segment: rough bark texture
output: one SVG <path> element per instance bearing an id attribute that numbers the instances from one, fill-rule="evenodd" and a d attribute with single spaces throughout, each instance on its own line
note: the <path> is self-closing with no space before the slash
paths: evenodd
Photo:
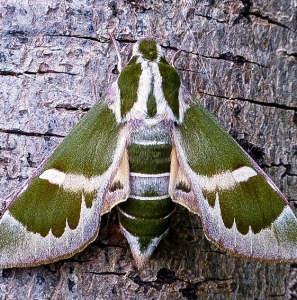
<path id="1" fill-rule="evenodd" d="M 32 1 L 1 1 L 0 14 L 1 18 L 0 71 L 1 88 L 0 115 L 0 196 L 3 209 L 35 168 L 72 128 L 85 113 L 108 89 L 117 76 L 117 62 L 116 53 L 108 34 L 115 33 L 125 63 L 132 43 L 141 37 L 152 36 L 162 45 L 170 60 L 176 49 L 182 50 L 175 63 L 185 84 L 213 114 L 216 118 L 253 156 L 285 194 L 293 206 L 297 199 L 297 17 L 296 2 L 288 0 L 243 1 L 164 1 L 101 1 L 56 0 Z M 0 293 L 3 299 L 242 299 L 296 299 L 296 265 L 249 262 L 223 253 L 204 237 L 199 218 L 182 208 L 178 208 L 169 234 L 156 250 L 152 258 L 143 270 L 137 270 L 126 241 L 120 233 L 114 211 L 103 217 L 100 235 L 97 240 L 81 253 L 68 260 L 34 268 L 3 270 L 0 279 Z"/>

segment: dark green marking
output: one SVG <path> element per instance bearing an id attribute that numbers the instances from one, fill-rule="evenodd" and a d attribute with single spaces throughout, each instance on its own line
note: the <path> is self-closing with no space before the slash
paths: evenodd
<path id="1" fill-rule="evenodd" d="M 85 203 L 87 208 L 91 208 L 92 206 L 93 200 L 96 198 L 97 192 L 87 193 L 83 192 L 84 197 L 85 199 Z"/>
<path id="2" fill-rule="evenodd" d="M 180 78 L 175 68 L 173 67 L 162 57 L 160 60 L 159 65 L 159 69 L 162 79 L 162 86 L 165 98 L 174 115 L 178 120 L 179 118 L 179 90 L 181 83 Z"/>
<path id="3" fill-rule="evenodd" d="M 251 166 L 250 161 L 242 151 L 238 151 L 238 146 L 234 140 L 221 128 L 207 111 L 199 103 L 186 111 L 183 123 L 179 127 L 182 139 L 182 145 L 187 157 L 189 165 L 197 174 L 202 175 L 211 176 L 228 171 L 233 171 L 244 166 Z"/>
<path id="4" fill-rule="evenodd" d="M 243 151 L 230 136 L 218 125 L 210 114 L 199 103 L 188 109 L 185 115 L 183 124 L 179 126 L 181 137 L 181 144 L 187 158 L 188 163 L 191 169 L 200 175 L 212 176 L 218 174 L 228 171 L 233 171 L 244 166 L 254 168 L 251 162 Z M 231 228 L 235 219 L 237 229 L 243 234 L 247 234 L 250 225 L 253 232 L 257 234 L 260 230 L 270 226 L 282 212 L 286 204 L 282 199 L 271 187 L 262 175 L 250 177 L 246 182 L 238 183 L 233 189 L 227 190 L 218 190 L 210 193 L 203 191 L 204 195 L 208 201 L 210 206 L 214 206 L 216 193 L 219 195 L 219 203 L 223 220 L 226 227 Z"/>
<path id="5" fill-rule="evenodd" d="M 102 110 L 102 105 L 96 104 L 70 133 L 64 140 L 51 157 L 45 166 L 41 173 L 45 170 L 50 169 L 56 169 L 65 173 L 81 174 L 88 178 L 102 174 L 106 171 L 113 161 L 114 152 L 117 146 L 117 142 L 119 131 L 119 127 L 116 123 L 115 117 L 112 111 L 105 107 Z"/>
<path id="6" fill-rule="evenodd" d="M 176 189 L 178 189 L 184 192 L 189 193 L 191 190 L 190 186 L 188 185 L 184 182 L 180 181 L 176 186 Z"/>
<path id="7" fill-rule="evenodd" d="M 148 197 L 152 197 L 159 196 L 158 192 L 156 191 L 155 191 L 154 187 L 146 187 L 142 194 L 141 195 L 141 196 Z"/>
<path id="8" fill-rule="evenodd" d="M 154 178 L 152 178 L 152 184 L 149 183 L 150 177 L 148 177 L 145 185 L 138 191 L 139 197 L 148 197 L 145 199 L 137 199 L 137 195 L 118 205 L 119 208 L 118 213 L 121 225 L 132 235 L 137 237 L 141 252 L 144 254 L 148 248 L 152 246 L 152 241 L 154 238 L 158 238 L 168 230 L 171 220 L 171 214 L 176 206 L 169 197 L 162 199 L 162 195 L 158 195 L 158 190 L 154 187 L 156 183 Z M 168 144 L 152 145 L 146 145 L 132 144 L 128 146 L 128 152 L 130 172 L 146 174 L 157 174 L 170 172 L 170 157 L 172 149 L 172 145 Z"/>
<path id="9" fill-rule="evenodd" d="M 174 210 L 175 206 L 171 199 L 172 198 L 168 198 L 157 200 L 140 200 L 132 198 L 128 198 L 125 202 L 119 204 L 120 209 L 126 213 L 137 218 L 146 218 L 148 219 L 163 218 L 165 217 Z"/>
<path id="10" fill-rule="evenodd" d="M 154 85 L 152 81 L 151 88 L 147 103 L 147 108 L 148 116 L 150 117 L 154 117 L 156 115 L 157 111 L 157 105 L 155 97 L 153 93 L 154 89 Z"/>
<path id="11" fill-rule="evenodd" d="M 171 219 L 170 217 L 166 218 L 154 218 L 156 219 L 150 218 L 151 219 L 142 218 L 132 219 L 122 214 L 119 214 L 119 219 L 123 227 L 133 235 L 136 236 L 146 236 L 157 237 L 161 235 L 168 229 L 170 225 Z"/>
<path id="12" fill-rule="evenodd" d="M 210 206 L 213 207 L 215 206 L 216 195 L 216 191 L 209 192 L 205 190 L 203 190 L 203 195 L 205 198 L 206 199 L 207 199 Z"/>
<path id="13" fill-rule="evenodd" d="M 144 59 L 147 59 L 152 61 L 157 59 L 158 57 L 157 47 L 155 42 L 152 40 L 144 40 L 139 43 L 139 47 L 138 49 L 139 51 L 142 55 Z"/>
<path id="14" fill-rule="evenodd" d="M 75 229 L 77 226 L 79 221 L 81 208 L 82 194 L 80 193 L 71 193 L 64 190 L 58 186 L 51 184 L 46 180 L 41 180 L 38 178 L 34 178 L 27 190 L 11 205 L 9 210 L 13 217 L 22 223 L 27 229 L 29 231 L 40 234 L 44 237 L 48 234 L 51 229 L 54 236 L 59 237 L 64 233 L 66 226 L 66 219 L 70 229 Z"/>
<path id="15" fill-rule="evenodd" d="M 168 144 L 154 145 L 144 145 L 132 144 L 128 146 L 128 151 L 130 168 L 130 172 L 133 172 L 149 174 L 154 174 L 165 173 L 170 171 L 170 157 L 172 146 Z"/>
<path id="16" fill-rule="evenodd" d="M 142 71 L 141 68 L 141 64 L 137 63 L 137 58 L 135 55 L 130 61 L 128 65 L 122 70 L 118 79 L 118 85 L 120 90 L 121 104 L 121 116 L 123 117 L 130 111 L 134 104 L 137 100 L 137 92 L 139 84 L 139 79 Z"/>
<path id="17" fill-rule="evenodd" d="M 243 234 L 247 234 L 250 226 L 253 233 L 259 233 L 262 229 L 267 228 L 279 217 L 284 208 L 285 204 L 274 190 L 267 187 L 267 181 L 260 175 L 249 178 L 247 182 L 242 182 L 233 189 L 221 192 L 219 192 L 219 199 L 222 216 L 224 223 L 227 228 L 231 228 L 235 219 L 236 226 L 239 232 Z"/>
<path id="18" fill-rule="evenodd" d="M 171 220 L 172 216 L 170 215 L 173 211 L 176 205 L 172 202 L 170 197 L 165 199 L 153 200 L 140 200 L 136 199 L 128 198 L 126 202 L 119 204 L 119 208 L 124 212 L 133 217 L 124 216 L 119 209 L 119 219 L 122 226 L 131 234 L 137 237 L 140 245 L 140 251 L 145 252 L 151 243 L 153 238 L 159 237 L 167 231 L 170 225 Z"/>
<path id="19" fill-rule="evenodd" d="M 122 226 L 131 234 L 138 238 L 139 246 L 143 254 L 151 244 L 153 239 L 159 237 L 167 231 L 170 225 L 171 219 L 172 218 L 171 214 L 175 208 L 175 205 L 169 196 L 168 198 L 156 200 L 144 200 L 129 198 L 124 202 L 119 204 L 118 206 L 121 210 L 118 210 L 119 219 Z M 129 217 L 122 213 L 123 212 L 129 215 Z"/>
<path id="20" fill-rule="evenodd" d="M 65 173 L 80 174 L 88 178 L 100 175 L 104 173 L 112 163 L 118 139 L 119 129 L 112 111 L 99 102 L 88 113 L 70 133 L 56 150 L 39 174 L 43 173 L 46 169 L 56 169 Z M 65 230 L 66 221 L 71 229 L 76 229 L 80 218 L 82 195 L 84 193 L 86 207 L 90 208 L 96 196 L 95 192 L 86 194 L 84 191 L 74 192 L 66 191 L 62 188 L 36 176 L 22 195 L 10 206 L 9 210 L 15 219 L 21 222 L 29 231 L 46 236 L 50 229 L 55 237 L 61 236 Z"/>
<path id="21" fill-rule="evenodd" d="M 109 188 L 110 192 L 113 192 L 117 190 L 123 189 L 123 186 L 121 182 L 119 181 L 115 181 L 117 182 L 114 182 L 112 186 Z"/>

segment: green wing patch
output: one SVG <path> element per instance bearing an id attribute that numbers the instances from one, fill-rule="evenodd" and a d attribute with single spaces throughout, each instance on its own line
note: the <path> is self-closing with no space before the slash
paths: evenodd
<path id="1" fill-rule="evenodd" d="M 229 170 L 233 171 L 243 166 L 250 165 L 250 162 L 246 155 L 241 151 L 236 143 L 217 123 L 201 104 L 197 104 L 187 110 L 185 114 L 184 121 L 179 127 L 182 139 L 182 143 L 187 159 L 188 163 L 192 170 L 201 175 L 212 176 Z"/>
<path id="2" fill-rule="evenodd" d="M 181 147 L 183 150 L 188 166 L 196 175 L 192 175 L 191 182 L 192 187 L 199 184 L 200 177 L 208 178 L 210 184 L 212 176 L 226 173 L 226 181 L 229 180 L 227 175 L 240 168 L 245 166 L 257 171 L 249 158 L 237 144 L 215 121 L 202 105 L 198 104 L 186 110 L 184 121 L 179 127 Z M 215 206 L 216 201 L 219 201 L 219 205 L 222 219 L 226 228 L 231 228 L 235 222 L 238 231 L 243 234 L 247 234 L 250 228 L 255 234 L 263 229 L 269 227 L 277 218 L 281 213 L 286 205 L 284 201 L 265 179 L 262 174 L 258 174 L 245 181 L 238 182 L 233 186 L 224 183 L 224 175 L 221 176 L 220 182 L 215 182 L 218 187 L 214 190 L 201 186 L 201 191 L 211 207 Z M 192 211 L 196 209 L 193 206 Z"/>
<path id="3" fill-rule="evenodd" d="M 70 229 L 75 229 L 77 226 L 80 218 L 82 195 L 81 193 L 72 193 L 64 190 L 58 186 L 49 183 L 48 181 L 34 178 L 27 190 L 11 205 L 9 210 L 13 217 L 23 224 L 28 231 L 41 234 L 43 237 L 47 236 L 50 230 L 51 230 L 54 236 L 59 237 L 64 233 L 66 226 L 66 219 Z"/>
<path id="4" fill-rule="evenodd" d="M 100 175 L 104 173 L 112 163 L 115 150 L 117 146 L 117 140 L 120 128 L 117 124 L 113 112 L 100 102 L 93 107 L 88 113 L 77 125 L 63 141 L 59 147 L 54 153 L 45 166 L 43 170 L 50 169 L 56 169 L 68 173 L 81 174 L 89 178 L 93 176 Z"/>
<path id="5" fill-rule="evenodd" d="M 66 174 L 78 174 L 89 178 L 101 175 L 109 168 L 114 159 L 114 154 L 116 150 L 119 133 L 119 127 L 116 122 L 113 112 L 101 103 L 97 103 L 64 140 L 51 157 L 39 174 L 41 174 L 46 170 L 53 169 L 58 170 Z M 59 237 L 64 233 L 66 226 L 66 221 L 71 230 L 77 227 L 80 217 L 82 201 L 84 199 L 86 208 L 90 208 L 94 199 L 96 198 L 97 191 L 87 192 L 84 190 L 66 190 L 55 184 L 51 184 L 48 180 L 44 180 L 36 176 L 32 181 L 29 186 L 10 207 L 9 210 L 13 217 L 24 225 L 29 231 L 46 236 L 51 230 L 54 236 Z"/>
<path id="6" fill-rule="evenodd" d="M 238 230 L 242 234 L 247 234 L 250 228 L 254 234 L 259 233 L 262 229 L 267 228 L 279 217 L 284 208 L 285 204 L 276 192 L 268 186 L 267 181 L 260 175 L 250 178 L 248 181 L 239 183 L 234 189 L 225 191 L 218 191 L 220 205 L 222 218 L 224 223 L 227 228 L 232 228 L 234 221 Z"/>

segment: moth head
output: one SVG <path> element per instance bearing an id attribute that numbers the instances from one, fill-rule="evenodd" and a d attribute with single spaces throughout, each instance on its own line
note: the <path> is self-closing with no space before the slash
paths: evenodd
<path id="1" fill-rule="evenodd" d="M 134 45 L 133 50 L 133 55 L 131 56 L 136 56 L 140 57 L 145 60 L 154 61 L 159 61 L 160 57 L 164 56 L 163 55 L 162 51 L 161 46 L 154 41 L 150 39 L 144 39 L 139 41 Z"/>

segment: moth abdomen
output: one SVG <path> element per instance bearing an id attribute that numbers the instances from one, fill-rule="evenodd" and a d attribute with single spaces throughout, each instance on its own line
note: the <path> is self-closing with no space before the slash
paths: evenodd
<path id="1" fill-rule="evenodd" d="M 172 149 L 172 145 L 168 142 L 170 138 L 169 134 L 157 142 L 150 141 L 146 138 L 135 140 L 127 147 L 128 152 L 130 173 L 130 195 L 126 202 L 118 204 L 118 212 L 121 228 L 130 245 L 133 250 L 132 252 L 139 266 L 149 258 L 160 241 L 167 232 L 170 225 L 171 216 L 175 206 L 168 193 L 170 172 L 170 158 Z"/>
<path id="2" fill-rule="evenodd" d="M 138 238 L 140 253 L 146 256 L 148 251 L 150 251 L 150 245 L 154 239 L 159 238 L 165 234 L 170 226 L 171 216 L 175 206 L 170 197 L 161 198 L 153 200 L 148 200 L 133 198 L 128 198 L 127 201 L 118 205 L 118 212 L 121 226 L 125 228 L 130 234 L 137 238 Z M 146 242 L 142 239 L 146 237 Z"/>

